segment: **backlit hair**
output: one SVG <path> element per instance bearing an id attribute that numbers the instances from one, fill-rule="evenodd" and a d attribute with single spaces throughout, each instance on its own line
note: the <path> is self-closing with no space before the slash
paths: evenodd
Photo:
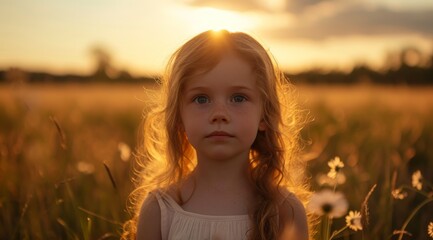
<path id="1" fill-rule="evenodd" d="M 278 207 L 279 191 L 284 188 L 294 192 L 305 205 L 309 193 L 303 178 L 304 174 L 305 163 L 300 159 L 299 137 L 301 128 L 304 122 L 303 114 L 298 110 L 291 86 L 286 79 L 267 50 L 257 41 L 249 35 L 239 32 L 224 31 L 206 31 L 194 37 L 179 48 L 172 56 L 167 66 L 166 72 L 161 81 L 161 94 L 149 96 L 152 103 L 145 113 L 143 125 L 143 144 L 138 150 L 137 187 L 131 195 L 133 218 L 124 225 L 123 239 L 135 239 L 136 226 L 141 205 L 149 192 L 158 188 L 166 189 L 170 186 L 176 186 L 193 170 L 196 164 L 195 151 L 188 141 L 181 125 L 180 108 L 183 87 L 187 80 L 210 70 L 217 65 L 223 56 L 229 53 L 235 54 L 250 65 L 256 78 L 262 101 L 263 117 L 266 127 L 265 131 L 259 131 L 250 151 L 250 174 L 259 200 L 250 214 L 252 222 L 252 228 L 248 233 L 249 239 L 277 239 L 279 232 Z"/>

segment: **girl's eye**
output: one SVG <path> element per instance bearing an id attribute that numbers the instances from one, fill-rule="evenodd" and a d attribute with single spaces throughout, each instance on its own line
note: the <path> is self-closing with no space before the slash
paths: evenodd
<path id="1" fill-rule="evenodd" d="M 209 99 L 205 96 L 198 96 L 194 98 L 193 101 L 199 104 L 204 104 L 209 102 Z"/>
<path id="2" fill-rule="evenodd" d="M 232 101 L 235 102 L 243 102 L 247 100 L 248 99 L 244 96 L 240 95 L 235 95 L 234 97 L 233 95 Z"/>

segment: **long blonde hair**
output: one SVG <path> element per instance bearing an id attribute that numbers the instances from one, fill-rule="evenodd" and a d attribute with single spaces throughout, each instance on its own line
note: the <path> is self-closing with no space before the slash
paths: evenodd
<path id="1" fill-rule="evenodd" d="M 223 31 L 206 31 L 194 37 L 179 48 L 172 56 L 167 66 L 166 73 L 160 81 L 162 94 L 151 96 L 152 103 L 144 116 L 143 127 L 143 144 L 138 150 L 137 187 L 131 195 L 133 217 L 124 226 L 123 239 L 135 239 L 136 226 L 141 205 L 148 193 L 157 188 L 164 189 L 179 183 L 194 169 L 196 162 L 194 150 L 188 141 L 181 127 L 180 110 L 180 102 L 182 90 L 186 80 L 210 70 L 217 65 L 223 55 L 229 52 L 233 52 L 250 64 L 257 78 L 257 85 L 260 91 L 263 107 L 263 119 L 266 125 L 266 130 L 259 132 L 251 148 L 250 159 L 250 173 L 259 200 L 251 214 L 252 228 L 249 234 L 249 239 L 276 239 L 279 233 L 278 210 L 278 195 L 281 188 L 286 188 L 295 193 L 305 204 L 309 193 L 303 177 L 305 164 L 300 158 L 300 131 L 304 121 L 303 114 L 298 110 L 291 86 L 280 70 L 271 56 L 261 44 L 249 35 L 239 32 L 233 32 Z"/>

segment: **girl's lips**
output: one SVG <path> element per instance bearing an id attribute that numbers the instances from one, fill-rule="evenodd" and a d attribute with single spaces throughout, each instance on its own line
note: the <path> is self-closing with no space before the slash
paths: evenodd
<path id="1" fill-rule="evenodd" d="M 232 137 L 234 136 L 226 132 L 222 131 L 215 131 L 206 136 L 207 138 L 212 137 Z"/>

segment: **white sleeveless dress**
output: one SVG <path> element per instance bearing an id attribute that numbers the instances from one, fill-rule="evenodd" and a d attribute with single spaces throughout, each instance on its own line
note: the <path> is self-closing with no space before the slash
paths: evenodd
<path id="1" fill-rule="evenodd" d="M 157 198 L 161 213 L 161 231 L 163 240 L 216 240 L 238 240 L 247 239 L 248 230 L 251 228 L 251 223 L 248 215 L 218 216 L 197 214 L 183 210 L 171 196 L 161 191 L 155 191 L 151 193 Z"/>

